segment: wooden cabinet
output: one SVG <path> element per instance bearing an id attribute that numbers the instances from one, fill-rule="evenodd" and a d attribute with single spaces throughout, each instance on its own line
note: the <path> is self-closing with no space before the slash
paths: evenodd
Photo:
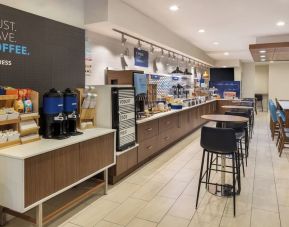
<path id="1" fill-rule="evenodd" d="M 110 84 L 127 85 L 133 85 L 133 77 L 134 73 L 138 73 L 142 74 L 144 73 L 143 71 L 131 70 L 123 70 L 119 71 L 113 70 L 107 70 L 106 72 L 105 81 L 106 79 L 106 84 Z"/>
<path id="2" fill-rule="evenodd" d="M 75 144 L 70 146 L 59 149 L 53 152 L 54 158 L 53 156 L 54 163 L 55 173 L 54 171 L 55 187 L 55 192 L 64 188 L 68 185 L 70 185 L 76 182 L 80 179 L 79 176 L 79 144 Z"/>
<path id="3" fill-rule="evenodd" d="M 120 175 L 136 165 L 137 165 L 137 148 L 134 148 L 123 154 L 118 155 L 116 161 L 116 166 L 112 168 L 114 170 L 113 174 L 110 170 L 110 174 L 111 176 Z"/>
<path id="4" fill-rule="evenodd" d="M 25 201 L 24 203 L 26 207 L 54 193 L 54 166 L 53 155 L 52 151 L 47 153 L 43 154 L 31 158 L 25 159 L 24 163 L 25 167 L 24 173 Z"/>
<path id="5" fill-rule="evenodd" d="M 112 151 L 113 151 L 113 147 L 108 145 L 114 143 L 113 134 L 108 134 L 110 135 L 107 135 L 92 139 L 84 142 L 80 144 L 80 153 L 79 164 L 80 162 L 79 173 L 80 177 L 82 178 L 95 172 L 98 170 L 103 168 L 108 165 L 108 164 L 113 162 L 114 155 Z"/>
<path id="6" fill-rule="evenodd" d="M 39 155 L 24 160 L 24 186 L 25 190 L 24 195 L 24 205 L 26 207 L 62 189 L 69 186 L 78 181 L 104 168 L 105 167 L 114 163 L 114 133 L 110 133 L 87 141 L 75 144 Z"/>
<path id="7" fill-rule="evenodd" d="M 201 117 L 200 112 L 200 106 L 196 107 L 191 110 L 191 119 L 193 127 L 194 128 L 198 128 L 200 126 L 201 122 L 200 115 Z"/>
<path id="8" fill-rule="evenodd" d="M 174 142 L 174 137 L 175 139 L 176 135 L 175 133 L 177 132 L 176 130 L 174 132 L 170 131 L 168 131 L 161 133 L 158 137 L 158 149 L 160 150 L 166 147 L 173 142 Z"/>
<path id="9" fill-rule="evenodd" d="M 192 127 L 191 122 L 191 110 L 186 110 L 179 113 L 179 125 L 177 135 L 178 138 L 183 136 L 189 132 L 190 132 Z"/>
<path id="10" fill-rule="evenodd" d="M 146 159 L 152 155 L 157 151 L 158 151 L 158 136 L 151 138 L 140 143 L 139 142 L 138 153 L 138 163 L 139 163 Z"/>
<path id="11" fill-rule="evenodd" d="M 163 117 L 159 119 L 159 132 L 160 134 L 168 130 L 175 129 L 178 127 L 178 114 L 176 113 L 174 114 L 173 114 Z"/>
<path id="12" fill-rule="evenodd" d="M 137 125 L 137 141 L 140 142 L 158 135 L 159 131 L 159 121 L 157 120 L 153 120 L 142 124 Z"/>

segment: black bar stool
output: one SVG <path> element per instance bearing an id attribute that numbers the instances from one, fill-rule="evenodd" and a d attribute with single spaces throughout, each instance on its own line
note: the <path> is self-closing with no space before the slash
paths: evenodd
<path id="1" fill-rule="evenodd" d="M 240 176 L 240 167 L 238 159 L 237 150 L 237 142 L 234 130 L 225 128 L 213 128 L 203 126 L 201 133 L 201 145 L 203 149 L 203 153 L 200 172 L 198 187 L 196 203 L 196 210 L 198 206 L 199 195 L 200 191 L 200 187 L 202 183 L 206 184 L 206 189 L 210 185 L 221 186 L 222 191 L 228 186 L 223 184 L 213 183 L 210 182 L 210 171 L 214 170 L 223 174 L 227 173 L 231 173 L 233 178 L 232 194 L 233 198 L 234 216 L 236 212 L 235 198 L 236 194 L 236 175 L 239 182 Z M 218 169 L 216 165 L 216 169 L 211 169 L 211 163 L 209 162 L 210 158 L 212 161 L 212 155 L 216 155 L 217 159 L 222 156 L 232 156 L 232 166 L 225 165 L 233 170 L 230 171 Z M 204 162 L 206 153 L 207 155 L 207 162 L 206 169 L 203 173 Z M 205 180 L 202 179 L 205 177 Z"/>
<path id="2" fill-rule="evenodd" d="M 263 95 L 261 94 L 255 94 L 256 103 L 256 107 L 259 102 L 263 113 Z"/>
<path id="3" fill-rule="evenodd" d="M 232 111 L 228 112 L 225 112 L 226 115 L 231 115 L 244 117 L 249 118 L 249 123 L 231 123 L 226 125 L 226 128 L 232 128 L 234 129 L 236 133 L 236 137 L 239 144 L 241 150 L 242 160 L 242 165 L 243 163 L 243 151 L 242 142 L 244 142 L 245 148 L 246 165 L 247 167 L 247 160 L 249 153 L 249 141 L 250 135 L 249 137 L 251 127 L 250 114 L 249 112 L 239 112 Z"/>

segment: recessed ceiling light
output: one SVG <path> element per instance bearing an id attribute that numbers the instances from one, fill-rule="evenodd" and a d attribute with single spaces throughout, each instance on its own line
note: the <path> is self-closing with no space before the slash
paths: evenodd
<path id="1" fill-rule="evenodd" d="M 219 45 L 219 42 L 213 42 L 214 45 Z"/>
<path id="2" fill-rule="evenodd" d="M 227 56 L 230 54 L 227 52 L 225 52 L 224 55 Z"/>
<path id="3" fill-rule="evenodd" d="M 169 7 L 170 10 L 174 12 L 179 10 L 179 7 L 177 5 L 173 5 Z"/>
<path id="4" fill-rule="evenodd" d="M 259 53 L 266 53 L 266 50 L 260 50 Z"/>
<path id="5" fill-rule="evenodd" d="M 266 56 L 264 55 L 259 56 L 262 58 L 266 58 Z"/>
<path id="6" fill-rule="evenodd" d="M 261 59 L 261 61 L 266 61 L 266 59 Z"/>
<path id="7" fill-rule="evenodd" d="M 206 31 L 203 29 L 199 29 L 198 32 L 200 33 L 204 33 Z"/>
<path id="8" fill-rule="evenodd" d="M 285 25 L 285 22 L 283 21 L 279 21 L 275 24 L 280 27 L 281 27 Z"/>
<path id="9" fill-rule="evenodd" d="M 223 68 L 227 68 L 227 66 L 222 66 Z"/>

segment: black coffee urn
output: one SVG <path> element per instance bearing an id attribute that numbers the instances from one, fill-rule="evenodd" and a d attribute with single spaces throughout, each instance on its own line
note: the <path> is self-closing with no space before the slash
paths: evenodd
<path id="1" fill-rule="evenodd" d="M 63 101 L 64 103 L 63 95 L 62 93 L 54 88 L 53 88 L 44 94 L 43 99 L 43 137 L 49 139 L 53 138 L 56 139 L 64 139 L 68 137 L 66 134 L 65 125 L 65 116 L 63 113 Z"/>
<path id="2" fill-rule="evenodd" d="M 66 123 L 65 121 L 66 127 L 65 125 L 66 133 L 69 135 L 73 136 L 82 134 L 82 132 L 78 132 L 77 129 L 77 120 L 78 116 L 77 107 L 77 95 L 74 91 L 69 88 L 68 88 L 63 92 L 64 102 L 64 113 L 67 119 Z"/>

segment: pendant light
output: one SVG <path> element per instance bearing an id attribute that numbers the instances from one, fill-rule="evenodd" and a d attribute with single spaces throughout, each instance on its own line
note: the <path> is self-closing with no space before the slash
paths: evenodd
<path id="1" fill-rule="evenodd" d="M 192 75 L 192 73 L 188 71 L 188 62 L 186 62 L 186 68 L 184 72 L 184 75 Z M 190 61 L 190 60 L 189 59 L 189 61 Z"/>
<path id="2" fill-rule="evenodd" d="M 177 66 L 175 70 L 170 73 L 173 74 L 183 74 L 184 72 L 180 70 L 178 62 L 178 57 L 177 59 Z"/>

